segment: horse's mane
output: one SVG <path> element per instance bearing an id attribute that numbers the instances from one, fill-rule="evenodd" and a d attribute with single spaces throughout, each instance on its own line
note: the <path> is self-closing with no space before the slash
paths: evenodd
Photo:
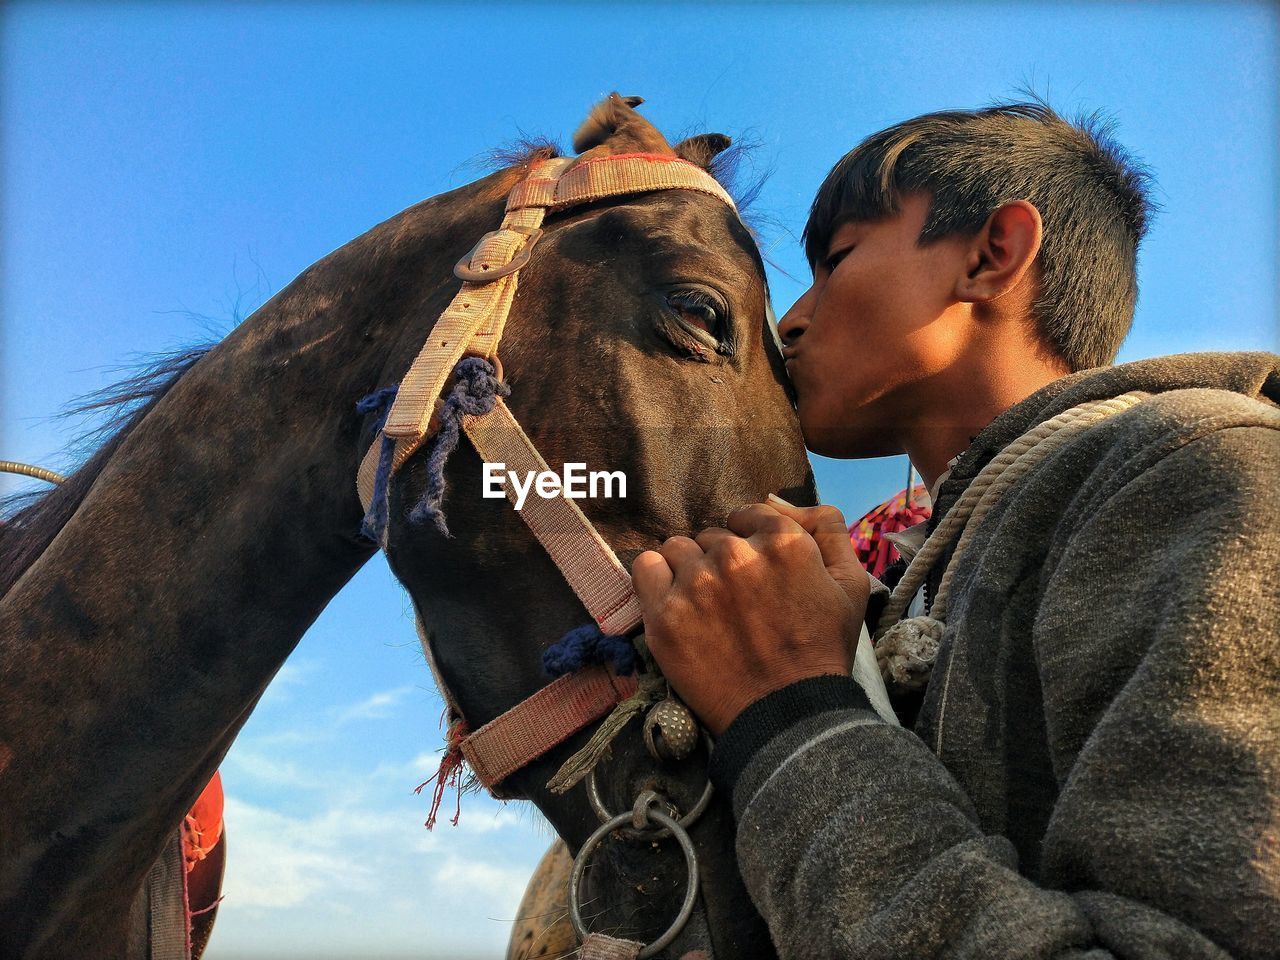
<path id="1" fill-rule="evenodd" d="M 66 415 L 105 413 L 104 419 L 81 440 L 85 443 L 97 441 L 97 447 L 79 467 L 58 486 L 46 492 L 20 493 L 0 500 L 0 597 L 4 596 L 23 573 L 44 551 L 82 503 L 99 475 L 123 442 L 168 391 L 211 347 L 201 346 L 158 357 L 137 373 L 85 398 L 69 410 Z"/>

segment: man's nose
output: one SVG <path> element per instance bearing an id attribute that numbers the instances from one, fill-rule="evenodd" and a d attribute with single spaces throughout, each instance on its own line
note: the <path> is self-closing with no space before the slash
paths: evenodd
<path id="1" fill-rule="evenodd" d="M 784 347 L 788 348 L 794 346 L 807 328 L 812 312 L 812 300 L 814 291 L 812 287 L 797 300 L 782 318 L 778 325 L 779 335 Z"/>

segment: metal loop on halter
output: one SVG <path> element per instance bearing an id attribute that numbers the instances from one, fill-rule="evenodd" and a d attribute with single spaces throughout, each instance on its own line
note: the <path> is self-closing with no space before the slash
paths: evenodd
<path id="1" fill-rule="evenodd" d="M 523 268 L 528 263 L 533 249 L 543 232 L 540 228 L 528 229 L 515 226 L 502 229 L 523 234 L 527 237 L 525 243 L 510 261 L 505 264 L 488 268 L 474 269 L 471 265 L 472 259 L 485 242 L 498 231 L 493 231 L 482 236 L 472 249 L 455 265 L 453 273 L 458 279 L 475 284 L 485 284 L 509 275 Z"/>
<path id="2" fill-rule="evenodd" d="M 663 802 L 663 797 L 652 789 L 647 789 L 640 792 L 633 806 L 632 815 L 632 828 L 637 831 L 641 831 L 646 828 L 651 810 Z"/>
<path id="3" fill-rule="evenodd" d="M 638 952 L 639 960 L 650 958 L 673 942 L 690 918 L 696 900 L 698 888 L 698 863 L 695 849 L 686 831 L 674 820 L 650 804 L 641 806 L 641 800 L 647 799 L 643 793 L 637 802 L 637 810 L 620 814 L 600 826 L 584 843 L 574 860 L 569 886 L 569 914 L 574 931 L 580 940 L 585 940 L 588 934 L 581 912 L 580 896 L 582 880 L 590 857 L 596 848 L 611 832 L 631 822 L 633 817 L 643 811 L 647 819 L 674 835 L 684 856 L 688 878 L 686 894 L 676 918 L 663 934 Z"/>
<path id="4" fill-rule="evenodd" d="M 602 823 L 616 819 L 615 814 L 606 807 L 601 796 L 596 776 L 597 768 L 593 767 L 586 777 L 586 793 L 590 805 Z M 683 829 L 693 825 L 706 810 L 715 791 L 709 777 L 699 798 L 690 810 L 679 817 L 678 822 Z M 630 840 L 654 840 L 665 839 L 670 833 L 663 828 L 653 833 L 652 828 L 628 827 L 621 832 L 623 837 Z M 704 730 L 703 739 L 709 754 L 714 742 Z M 637 803 L 648 794 L 654 791 L 643 791 L 637 799 Z M 659 798 L 666 801 L 667 806 L 678 812 L 667 798 Z"/>
<path id="5" fill-rule="evenodd" d="M 593 769 L 587 776 L 587 795 L 591 807 L 602 822 L 609 822 L 618 818 L 604 806 Z M 691 826 L 705 811 L 709 805 L 714 789 L 709 779 L 700 797 L 691 809 L 679 817 L 678 822 L 682 828 Z M 664 839 L 670 834 L 664 828 L 653 833 L 651 828 L 629 827 L 622 832 L 626 839 L 642 839 L 655 840 Z M 633 816 L 629 813 L 624 816 Z"/>

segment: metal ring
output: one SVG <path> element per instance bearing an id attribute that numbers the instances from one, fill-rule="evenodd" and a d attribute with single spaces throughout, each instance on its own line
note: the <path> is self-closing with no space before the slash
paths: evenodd
<path id="1" fill-rule="evenodd" d="M 596 774 L 598 767 L 592 767 L 586 779 L 586 791 L 590 805 L 602 823 L 615 819 L 615 814 L 606 808 L 600 795 Z M 694 806 L 677 821 L 681 827 L 686 828 L 692 825 L 706 810 L 715 791 L 709 777 L 702 793 Z M 629 828 L 623 832 L 628 839 L 664 839 L 670 834 L 665 829 L 654 833 L 642 832 Z M 713 740 L 704 730 L 703 739 L 709 753 L 713 747 Z"/>
<path id="2" fill-rule="evenodd" d="M 648 812 L 650 819 L 655 821 L 676 837 L 684 855 L 688 877 L 686 895 L 676 918 L 662 935 L 640 950 L 637 956 L 641 960 L 651 957 L 674 941 L 691 916 L 698 892 L 698 864 L 696 852 L 686 831 L 674 820 L 663 813 L 650 807 Z M 579 897 L 582 879 L 591 853 L 612 831 L 632 820 L 632 811 L 614 817 L 599 827 L 584 843 L 574 860 L 569 887 L 569 914 L 574 931 L 580 940 L 585 940 L 588 934 L 581 912 Z"/>

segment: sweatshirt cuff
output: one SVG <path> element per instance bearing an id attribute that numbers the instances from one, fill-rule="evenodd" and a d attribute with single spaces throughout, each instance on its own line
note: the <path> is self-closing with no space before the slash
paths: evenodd
<path id="1" fill-rule="evenodd" d="M 865 692 L 851 676 L 832 674 L 803 679 L 766 695 L 744 709 L 719 739 L 713 751 L 709 768 L 709 776 L 715 788 L 725 796 L 732 796 L 737 781 L 755 755 L 774 737 L 807 718 L 835 710 L 850 709 L 873 710 Z"/>

